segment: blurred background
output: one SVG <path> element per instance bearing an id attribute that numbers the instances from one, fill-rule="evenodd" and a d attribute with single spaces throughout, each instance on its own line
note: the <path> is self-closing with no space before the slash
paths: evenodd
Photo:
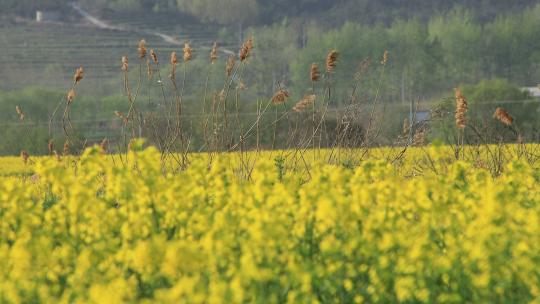
<path id="1" fill-rule="evenodd" d="M 83 0 L 78 1 L 48 0 L 1 0 L 0 5 L 0 148 L 0 154 L 18 154 L 23 148 L 35 153 L 46 153 L 50 136 L 47 127 L 50 116 L 71 85 L 75 69 L 82 65 L 85 71 L 72 111 L 72 121 L 81 135 L 94 142 L 119 135 L 114 111 L 128 111 L 129 106 L 124 91 L 120 57 L 129 56 L 131 65 L 130 80 L 137 82 L 138 69 L 137 46 L 140 39 L 146 39 L 149 49 L 154 49 L 160 59 L 164 82 L 170 72 L 169 57 L 172 50 L 181 53 L 185 42 L 190 42 L 196 55 L 189 67 L 185 93 L 186 112 L 196 120 L 201 111 L 200 107 L 209 67 L 209 54 L 214 42 L 220 46 L 219 59 L 209 77 L 208 92 L 216 93 L 223 87 L 226 59 L 231 54 L 237 54 L 242 42 L 253 35 L 254 49 L 242 80 L 241 110 L 246 120 L 254 120 L 258 103 L 270 99 L 279 86 L 286 87 L 292 94 L 290 107 L 310 90 L 309 70 L 312 63 L 318 63 L 323 69 L 327 52 L 335 48 L 340 54 L 338 64 L 331 80 L 334 92 L 330 106 L 337 111 L 346 105 L 352 90 L 357 86 L 359 99 L 370 101 L 377 95 L 388 114 L 387 138 L 400 133 L 404 118 L 411 118 L 411 103 L 418 112 L 414 119 L 429 119 L 433 108 L 438 107 L 448 114 L 452 112 L 450 105 L 454 87 L 461 87 L 479 121 L 489 119 L 493 107 L 502 105 L 514 115 L 522 130 L 529 130 L 528 141 L 538 140 L 540 106 L 538 85 L 540 78 L 540 1 L 526 0 L 407 0 Z M 354 76 L 365 59 L 370 61 L 370 72 L 360 79 Z M 431 134 L 431 140 L 446 141 L 443 124 Z M 18 105 L 26 112 L 26 120 L 22 124 L 14 108 Z M 385 51 L 390 54 L 384 75 L 380 62 Z M 148 84 L 148 90 L 158 91 L 160 85 L 155 81 Z M 160 103 L 149 94 L 147 104 Z"/>

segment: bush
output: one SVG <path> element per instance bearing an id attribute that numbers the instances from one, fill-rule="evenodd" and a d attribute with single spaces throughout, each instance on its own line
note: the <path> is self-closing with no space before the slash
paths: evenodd
<path id="1" fill-rule="evenodd" d="M 521 90 L 519 86 L 509 82 L 505 79 L 485 79 L 474 85 L 466 85 L 462 87 L 463 95 L 471 102 L 481 102 L 525 100 L 531 97 L 529 93 Z"/>

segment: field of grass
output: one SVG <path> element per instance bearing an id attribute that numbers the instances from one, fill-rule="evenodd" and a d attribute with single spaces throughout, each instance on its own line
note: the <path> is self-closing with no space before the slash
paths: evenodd
<path id="1" fill-rule="evenodd" d="M 2 158 L 0 166 L 4 176 L 0 181 L 0 303 L 116 303 L 129 302 L 156 303 L 382 303 L 394 302 L 415 303 L 519 303 L 540 301 L 540 225 L 540 201 L 537 145 L 517 145 L 468 147 L 456 154 L 452 147 L 442 146 L 402 149 L 294 151 L 255 152 L 227 154 L 190 154 L 188 167 L 176 171 L 174 156 L 164 160 L 159 152 L 151 147 L 144 150 L 135 145 L 127 155 L 105 155 L 97 148 L 88 149 L 82 156 L 60 159 L 31 156 L 26 165 L 18 158 Z"/>

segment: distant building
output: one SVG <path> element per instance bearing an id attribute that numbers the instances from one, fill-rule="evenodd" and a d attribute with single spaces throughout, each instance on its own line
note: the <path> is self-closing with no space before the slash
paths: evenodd
<path id="1" fill-rule="evenodd" d="M 527 92 L 529 93 L 531 97 L 540 98 L 540 88 L 538 87 L 524 87 L 523 86 L 522 91 Z"/>
<path id="2" fill-rule="evenodd" d="M 52 22 L 59 21 L 61 17 L 61 16 L 60 12 L 54 11 L 43 11 L 40 10 L 36 11 L 36 22 Z"/>

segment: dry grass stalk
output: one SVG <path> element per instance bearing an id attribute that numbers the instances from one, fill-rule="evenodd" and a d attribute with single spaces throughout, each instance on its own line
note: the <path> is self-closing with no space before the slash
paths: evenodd
<path id="1" fill-rule="evenodd" d="M 388 63 L 389 55 L 388 51 L 386 50 L 385 49 L 383 56 L 383 60 L 382 58 L 381 64 L 384 66 Z"/>
<path id="2" fill-rule="evenodd" d="M 21 157 L 23 161 L 24 164 L 26 165 L 28 162 L 30 156 L 29 155 L 24 149 L 22 152 L 21 150 Z"/>
<path id="3" fill-rule="evenodd" d="M 150 55 L 154 63 L 157 64 L 158 62 L 158 58 L 156 52 L 152 49 L 151 48 Z"/>
<path id="4" fill-rule="evenodd" d="M 312 63 L 310 71 L 310 80 L 314 82 L 319 80 L 321 75 L 317 64 L 316 63 Z"/>
<path id="5" fill-rule="evenodd" d="M 511 126 L 513 122 L 514 119 L 513 118 L 505 109 L 501 108 L 497 108 L 494 113 L 492 117 L 498 120 L 504 124 L 508 126 Z"/>
<path id="6" fill-rule="evenodd" d="M 286 90 L 282 89 L 279 89 L 274 95 L 271 101 L 272 101 L 273 104 L 281 104 L 285 102 L 288 97 L 290 97 L 290 93 Z"/>
<path id="7" fill-rule="evenodd" d="M 116 116 L 121 119 L 124 123 L 127 123 L 128 122 L 128 118 L 121 112 L 120 111 L 116 111 L 114 112 L 115 116 Z"/>
<path id="8" fill-rule="evenodd" d="M 48 142 L 48 148 L 49 154 L 52 154 L 54 150 L 54 140 L 52 139 L 51 138 Z"/>
<path id="9" fill-rule="evenodd" d="M 218 45 L 217 47 L 217 42 L 214 42 L 213 45 L 210 55 L 210 60 L 211 64 L 214 64 L 218 57 L 217 53 Z"/>
<path id="10" fill-rule="evenodd" d="M 104 138 L 100 143 L 99 145 L 103 153 L 106 153 L 107 151 L 108 146 L 108 142 L 107 138 Z"/>
<path id="11" fill-rule="evenodd" d="M 54 149 L 53 154 L 54 154 L 57 161 L 60 162 L 61 162 L 61 155 L 55 150 Z"/>
<path id="12" fill-rule="evenodd" d="M 336 66 L 339 54 L 336 50 L 333 50 L 329 52 L 326 59 L 326 68 L 328 73 L 332 73 Z"/>
<path id="13" fill-rule="evenodd" d="M 188 42 L 187 41 L 184 45 L 183 52 L 183 58 L 184 62 L 187 62 L 192 60 L 193 56 L 193 50 Z"/>
<path id="14" fill-rule="evenodd" d="M 146 42 L 143 38 L 141 41 L 140 39 L 138 46 L 138 50 L 139 58 L 141 59 L 145 58 L 147 54 L 147 49 Z"/>
<path id="15" fill-rule="evenodd" d="M 67 94 L 67 100 L 68 104 L 71 104 L 76 96 L 76 93 L 74 89 L 70 89 Z"/>
<path id="16" fill-rule="evenodd" d="M 65 156 L 70 154 L 70 149 L 69 140 L 67 140 L 64 142 L 63 149 L 63 155 Z"/>
<path id="17" fill-rule="evenodd" d="M 247 41 L 243 43 L 239 52 L 239 58 L 241 62 L 245 61 L 250 55 L 253 48 L 253 37 L 250 37 Z"/>
<path id="18" fill-rule="evenodd" d="M 465 115 L 468 109 L 468 105 L 466 100 L 461 91 L 459 88 L 456 88 L 455 91 L 456 109 L 455 114 L 455 118 L 456 126 L 460 129 L 466 128 L 465 127 L 467 122 L 466 119 Z"/>
<path id="19" fill-rule="evenodd" d="M 125 72 L 127 72 L 129 67 L 128 58 L 127 56 L 122 56 L 121 61 L 122 65 L 121 66 L 121 70 Z"/>
<path id="20" fill-rule="evenodd" d="M 78 67 L 80 68 L 77 68 L 75 73 L 74 76 L 74 83 L 77 84 L 82 80 L 84 75 L 84 71 L 82 67 Z"/>
<path id="21" fill-rule="evenodd" d="M 293 111 L 297 112 L 301 112 L 310 105 L 314 103 L 316 98 L 316 95 L 312 94 L 313 95 L 308 95 L 306 96 L 296 103 L 297 104 L 293 107 Z"/>
<path id="22" fill-rule="evenodd" d="M 150 60 L 148 59 L 146 60 L 147 70 L 147 75 L 150 80 L 153 76 L 153 69 L 150 63 Z"/>
<path id="23" fill-rule="evenodd" d="M 231 56 L 228 57 L 226 68 L 226 73 L 227 77 L 230 77 L 232 74 L 233 69 L 236 62 L 236 61 L 235 57 L 231 55 Z"/>
<path id="24" fill-rule="evenodd" d="M 16 109 L 16 111 L 19 116 L 19 118 L 22 122 L 23 119 L 24 121 L 25 115 L 20 106 L 18 104 L 15 109 Z"/>

